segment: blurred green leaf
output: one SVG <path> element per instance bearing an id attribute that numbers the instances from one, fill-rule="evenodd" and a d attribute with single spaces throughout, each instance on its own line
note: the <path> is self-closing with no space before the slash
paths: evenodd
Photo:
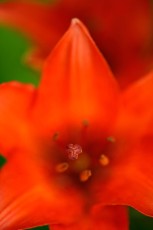
<path id="1" fill-rule="evenodd" d="M 11 29 L 3 26 L 1 26 L 0 29 L 0 82 L 5 82 L 13 80 L 17 80 L 22 82 L 38 84 L 39 78 L 39 73 L 31 69 L 25 64 L 23 60 L 24 56 L 29 49 L 31 45 L 29 41 L 22 35 Z"/>
<path id="2" fill-rule="evenodd" d="M 30 230 L 49 230 L 49 227 L 47 226 L 43 226 L 41 227 L 37 227 L 29 229 Z"/>
<path id="3" fill-rule="evenodd" d="M 0 153 L 0 167 L 1 169 L 6 162 L 7 161 L 5 157 L 3 157 Z"/>
<path id="4" fill-rule="evenodd" d="M 153 230 L 153 218 L 146 216 L 131 208 L 130 209 L 130 230 Z"/>

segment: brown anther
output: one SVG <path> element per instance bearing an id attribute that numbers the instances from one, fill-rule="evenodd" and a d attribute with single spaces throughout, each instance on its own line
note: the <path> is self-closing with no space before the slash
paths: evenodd
<path id="1" fill-rule="evenodd" d="M 115 143 L 116 140 L 115 139 L 113 136 L 109 136 L 111 137 L 107 137 L 107 141 L 112 142 L 110 143 Z"/>
<path id="2" fill-rule="evenodd" d="M 61 173 L 65 172 L 69 167 L 69 164 L 66 162 L 62 162 L 64 163 L 61 163 L 57 165 L 56 166 L 56 172 Z"/>
<path id="3" fill-rule="evenodd" d="M 84 182 L 88 180 L 91 176 L 92 175 L 91 170 L 85 170 L 81 172 L 80 177 L 80 181 Z"/>
<path id="4" fill-rule="evenodd" d="M 109 163 L 109 159 L 106 155 L 102 154 L 100 157 L 99 161 L 102 166 L 107 166 Z"/>

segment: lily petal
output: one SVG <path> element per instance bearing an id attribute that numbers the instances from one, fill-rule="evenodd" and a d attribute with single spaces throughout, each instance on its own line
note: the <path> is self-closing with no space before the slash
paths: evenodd
<path id="1" fill-rule="evenodd" d="M 48 5 L 42 4 L 37 1 L 23 0 L 15 0 L 13 1 L 5 2 L 0 4 L 0 23 L 10 25 L 26 34 L 34 43 L 36 47 L 27 57 L 28 62 L 36 67 L 40 67 L 45 59 L 49 54 L 51 50 L 62 35 L 67 27 L 71 18 L 76 17 L 80 18 L 87 26 L 90 30 L 95 41 L 109 63 L 116 77 L 117 76 L 120 83 L 123 87 L 142 76 L 149 71 L 152 67 L 152 8 L 150 0 L 128 0 L 124 1 L 120 0 L 113 1 L 113 0 L 102 1 L 96 0 L 93 5 L 93 0 L 76 1 L 64 0 L 56 1 Z M 126 31 L 124 28 L 126 25 Z"/>
<path id="2" fill-rule="evenodd" d="M 85 217 L 79 222 L 75 223 L 75 225 L 68 226 L 56 225 L 52 227 L 51 228 L 51 229 L 56 230 L 78 230 L 76 229 L 85 230 L 92 230 L 97 229 L 97 225 L 99 229 L 116 230 L 128 230 L 129 223 L 128 222 L 128 215 L 127 210 L 125 207 L 115 206 L 104 206 L 102 207 L 97 207 L 93 209 L 92 214 L 91 212 L 87 219 Z"/>
<path id="3" fill-rule="evenodd" d="M 115 133 L 117 137 L 116 143 L 112 149 L 113 157 L 112 155 L 111 173 L 108 173 L 103 183 L 99 178 L 99 189 L 97 182 L 96 186 L 98 197 L 103 203 L 116 204 L 124 204 L 129 205 L 147 215 L 153 216 L 153 143 L 153 90 L 153 73 L 150 74 L 130 87 L 123 93 L 122 97 L 120 114 L 117 121 Z"/>
<path id="4" fill-rule="evenodd" d="M 45 125 L 45 129 L 49 128 L 54 125 L 55 126 L 60 123 L 73 124 L 81 124 L 84 120 L 88 120 L 91 123 L 97 123 L 107 130 L 116 114 L 118 97 L 118 86 L 105 60 L 101 55 L 85 27 L 78 19 L 73 19 L 70 27 L 64 36 L 58 44 L 48 59 L 45 66 L 41 82 L 39 89 L 35 107 L 35 118 L 39 112 L 41 119 L 43 116 L 43 120 L 39 120 L 39 124 L 43 123 L 41 126 Z"/>
<path id="5" fill-rule="evenodd" d="M 79 197 L 79 193 L 76 193 L 74 189 L 70 188 L 66 191 L 55 189 L 54 183 L 50 175 L 50 181 L 46 182 L 42 175 L 42 173 L 36 164 L 34 165 L 32 161 L 25 155 L 18 154 L 18 156 L 14 155 L 2 169 L 0 175 L 0 229 L 6 230 L 15 229 L 26 229 L 37 226 L 41 225 L 50 224 L 63 224 L 67 225 L 72 223 L 82 215 L 82 209 L 83 209 L 81 201 Z M 74 205 L 74 200 L 78 205 Z M 65 215 L 63 210 L 66 210 Z"/>
<path id="6" fill-rule="evenodd" d="M 30 1 L 25 0 L 17 1 L 1 3 L 0 6 L 0 23 L 6 25 L 10 25 L 21 32 L 34 42 L 34 47 L 27 53 L 26 57 L 26 61 L 33 66 L 41 68 L 42 64 L 50 52 L 64 32 L 66 27 L 67 27 L 72 16 L 69 16 L 66 20 L 62 20 L 62 25 L 61 20 L 57 20 L 58 15 L 62 15 L 63 9 L 58 5 L 60 4 L 55 4 L 47 5 Z M 56 26 L 51 22 L 56 22 Z"/>
<path id="7" fill-rule="evenodd" d="M 0 22 L 7 25 L 11 25 L 19 29 L 26 34 L 28 34 L 31 39 L 40 47 L 43 47 L 43 51 L 41 52 L 45 54 L 44 58 L 45 57 L 46 59 L 46 55 L 50 52 L 50 46 L 54 46 L 57 42 L 56 38 L 61 36 L 64 31 L 60 32 L 58 32 L 60 24 L 56 27 L 51 24 L 52 21 L 55 20 L 56 10 L 56 6 L 54 9 L 55 12 L 52 12 L 52 5 L 48 7 L 48 5 L 37 3 L 37 4 L 31 1 L 24 0 L 18 1 L 18 0 L 14 2 L 9 2 L 1 3 L 0 6 Z M 51 33 L 48 31 L 52 31 Z M 47 52 L 46 54 L 44 53 Z"/>
<path id="8" fill-rule="evenodd" d="M 2 155 L 8 156 L 9 152 L 13 149 L 18 148 L 24 144 L 29 139 L 28 136 L 29 135 L 28 130 L 27 124 L 28 116 L 29 111 L 32 105 L 35 93 L 35 88 L 31 85 L 26 85 L 16 82 L 11 82 L 9 83 L 4 83 L 0 85 L 0 151 Z"/>

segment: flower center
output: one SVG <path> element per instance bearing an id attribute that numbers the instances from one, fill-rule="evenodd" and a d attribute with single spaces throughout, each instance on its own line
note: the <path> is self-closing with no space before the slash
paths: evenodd
<path id="1" fill-rule="evenodd" d="M 54 165 L 55 174 L 59 177 L 61 176 L 65 178 L 65 176 L 74 182 L 75 180 L 78 183 L 86 183 L 92 179 L 96 175 L 98 175 L 99 170 L 103 170 L 103 169 L 108 167 L 111 162 L 109 151 L 109 146 L 115 144 L 115 138 L 111 136 L 107 137 L 103 137 L 98 136 L 98 138 L 92 138 L 87 135 L 87 126 L 86 123 L 78 136 L 77 143 L 75 138 L 70 138 L 73 143 L 67 143 L 67 138 L 63 140 L 61 139 L 60 134 L 54 134 L 53 139 L 56 148 L 54 156 L 55 156 Z"/>

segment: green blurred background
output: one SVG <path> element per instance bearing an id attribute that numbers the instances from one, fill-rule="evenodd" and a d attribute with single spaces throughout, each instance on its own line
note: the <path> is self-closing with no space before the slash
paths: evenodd
<path id="1" fill-rule="evenodd" d="M 26 38 L 22 35 L 14 30 L 9 28 L 9 27 L 0 26 L 0 83 L 5 82 L 13 80 L 17 80 L 21 82 L 32 83 L 36 85 L 40 82 L 39 81 L 41 74 L 40 72 L 34 70 L 29 68 L 24 62 L 24 56 L 29 47 L 32 46 L 31 42 Z M 152 230 L 153 228 L 153 218 L 149 218 L 130 208 L 129 210 L 130 216 L 130 230 Z M 33 228 L 36 230 L 45 230 L 50 229 L 46 226 L 42 227 Z M 0 157 L 0 166 L 6 161 Z M 46 1 L 43 2 L 47 2 L 47 0 Z"/>

